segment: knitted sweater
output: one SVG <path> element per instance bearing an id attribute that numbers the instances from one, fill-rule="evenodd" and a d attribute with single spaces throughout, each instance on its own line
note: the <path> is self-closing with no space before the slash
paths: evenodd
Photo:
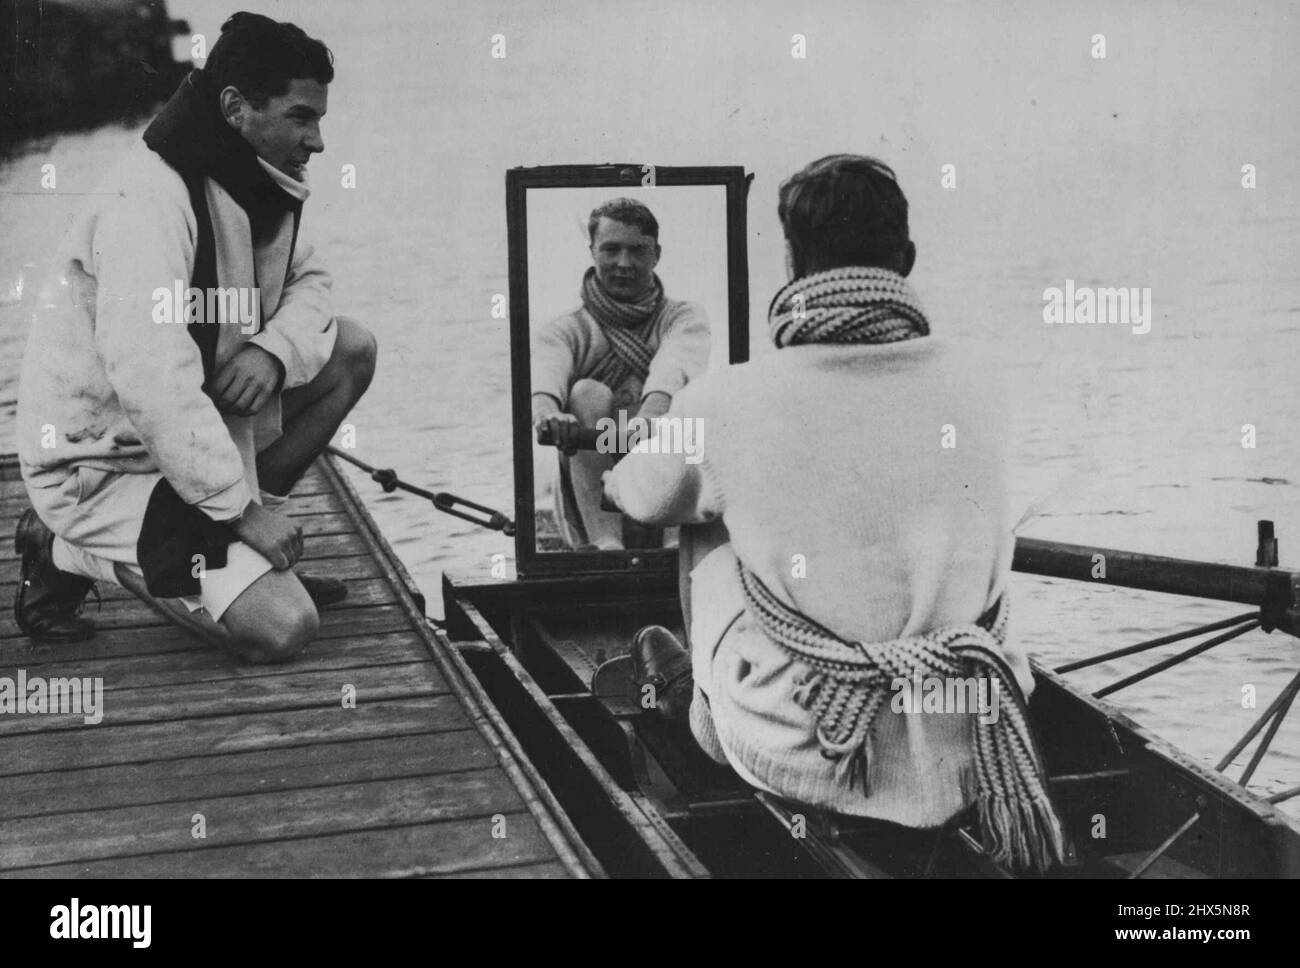
<path id="1" fill-rule="evenodd" d="M 141 142 L 108 178 L 67 232 L 40 298 L 23 363 L 18 405 L 18 449 L 24 477 L 31 488 L 57 483 L 76 465 L 134 474 L 160 470 L 182 499 L 219 521 L 237 517 L 255 493 L 254 452 L 279 433 L 278 399 L 253 418 L 223 417 L 205 392 L 200 350 L 184 325 L 156 321 L 157 290 L 189 287 L 194 267 L 198 228 L 183 178 Z M 329 276 L 314 256 L 312 247 L 299 238 L 288 267 L 292 221 L 287 215 L 280 231 L 254 249 L 246 218 L 222 188 L 208 181 L 208 204 L 218 225 L 217 266 L 222 286 L 260 287 L 262 332 L 246 333 L 241 326 L 222 325 L 217 363 L 224 362 L 247 340 L 272 353 L 284 366 L 283 390 L 309 382 L 327 362 L 334 340 Z"/>
<path id="2" fill-rule="evenodd" d="M 644 384 L 634 378 L 627 379 L 621 387 L 611 387 L 617 406 L 629 406 L 639 403 L 646 395 L 657 391 L 672 396 L 704 371 L 708 363 L 711 337 L 707 315 L 698 304 L 667 298 L 667 304 L 648 336 L 654 357 Z M 544 393 L 553 397 L 566 409 L 572 384 L 591 375 L 597 363 L 613 352 L 599 325 L 584 307 L 579 306 L 545 324 L 534 336 L 531 349 L 532 394 Z"/>
<path id="3" fill-rule="evenodd" d="M 999 596 L 1008 578 L 1013 542 L 1007 517 L 1003 422 L 996 393 L 961 361 L 960 351 L 936 337 L 883 345 L 804 345 L 785 348 L 749 363 L 705 374 L 676 396 L 667 416 L 695 419 L 704 459 L 636 448 L 609 475 L 606 490 L 627 515 L 657 525 L 701 523 L 723 517 L 734 553 L 784 602 L 848 640 L 879 642 L 973 621 Z M 953 717 L 899 716 L 876 732 L 896 745 L 874 759 L 868 798 L 800 776 L 800 762 L 816 762 L 816 742 L 808 736 L 808 761 L 763 747 L 761 736 L 732 737 L 748 747 L 732 761 L 750 781 L 786 796 L 837 810 L 919 826 L 938 824 L 971 801 L 969 726 Z M 784 670 L 787 656 L 751 622 L 733 622 L 744 606 L 735 567 L 709 558 L 694 574 L 690 631 L 699 683 L 702 655 L 710 657 L 723 634 L 748 636 L 743 649 L 757 663 Z M 773 719 L 791 717 L 790 675 L 771 676 Z M 1010 642 L 1004 654 L 1024 690 L 1033 688 L 1026 656 Z M 955 432 L 955 447 L 942 447 L 946 424 Z M 726 747 L 726 723 L 717 724 Z"/>

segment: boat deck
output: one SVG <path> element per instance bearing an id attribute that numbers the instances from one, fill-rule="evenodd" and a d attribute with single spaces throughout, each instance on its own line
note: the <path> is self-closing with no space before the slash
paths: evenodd
<path id="1" fill-rule="evenodd" d="M 423 600 L 337 468 L 323 459 L 303 479 L 289 508 L 307 534 L 302 571 L 345 579 L 350 597 L 322 614 L 321 638 L 287 666 L 256 666 L 229 658 L 167 623 L 123 588 L 104 587 L 102 607 L 86 606 L 99 631 L 89 642 L 63 646 L 36 645 L 16 629 L 10 607 L 19 571 L 9 534 L 27 504 L 13 457 L 0 457 L 0 677 L 99 677 L 103 679 L 102 722 L 89 726 L 81 713 L 0 715 L 0 876 L 217 876 L 601 876 L 603 872 L 453 647 L 423 619 Z M 356 691 L 354 709 L 342 699 L 350 686 Z"/>

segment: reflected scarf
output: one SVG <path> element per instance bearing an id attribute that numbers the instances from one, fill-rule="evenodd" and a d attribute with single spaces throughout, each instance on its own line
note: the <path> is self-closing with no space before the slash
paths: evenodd
<path id="1" fill-rule="evenodd" d="M 651 333 L 666 304 L 662 284 L 656 274 L 652 288 L 637 300 L 629 302 L 614 299 L 598 281 L 594 267 L 589 267 L 584 276 L 581 293 L 583 306 L 597 323 L 613 352 L 598 363 L 590 377 L 614 389 L 633 377 L 643 383 L 647 377 L 657 346 L 652 343 Z"/>
<path id="2" fill-rule="evenodd" d="M 1033 867 L 1044 870 L 1067 855 L 1064 831 L 1045 787 L 1043 765 L 1030 730 L 1023 695 L 997 650 L 1005 640 L 1009 609 L 1005 595 L 975 624 L 949 626 L 921 635 L 879 643 L 848 642 L 784 604 L 742 563 L 739 568 L 748 610 L 768 637 L 806 668 L 793 698 L 817 720 L 816 735 L 823 756 L 836 761 L 836 779 L 852 788 L 860 781 L 865 795 L 870 764 L 872 723 L 890 698 L 895 680 L 915 677 L 964 678 L 984 677 L 998 685 L 999 714 L 993 723 L 974 721 L 977 798 L 983 843 L 994 861 L 1022 869 Z"/>
<path id="3" fill-rule="evenodd" d="M 776 293 L 769 308 L 769 329 L 776 347 L 810 343 L 888 343 L 929 335 L 930 327 L 914 291 L 904 278 L 896 272 L 878 267 L 848 266 L 808 275 L 792 281 Z"/>

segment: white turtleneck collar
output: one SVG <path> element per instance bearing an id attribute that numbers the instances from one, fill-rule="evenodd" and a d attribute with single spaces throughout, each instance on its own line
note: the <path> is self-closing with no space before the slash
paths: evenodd
<path id="1" fill-rule="evenodd" d="M 305 202 L 310 195 L 310 188 L 306 181 L 299 181 L 286 174 L 268 163 L 258 155 L 257 161 L 276 183 L 280 187 L 298 201 Z"/>

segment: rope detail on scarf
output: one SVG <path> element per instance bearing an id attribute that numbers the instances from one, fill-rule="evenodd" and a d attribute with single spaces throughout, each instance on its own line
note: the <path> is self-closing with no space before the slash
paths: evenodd
<path id="1" fill-rule="evenodd" d="M 610 345 L 613 352 L 597 365 L 589 377 L 614 388 L 633 377 L 642 382 L 647 378 L 656 349 L 649 338 L 656 322 L 666 303 L 661 282 L 656 274 L 653 287 L 643 296 L 634 302 L 616 301 L 598 282 L 594 267 L 589 267 L 583 278 L 581 296 L 583 305 L 597 323 Z"/>
<path id="2" fill-rule="evenodd" d="M 950 678 L 984 676 L 998 685 L 997 697 L 1009 696 L 993 722 L 974 721 L 977 798 L 983 842 L 994 861 L 1022 869 L 1033 867 L 1044 870 L 1067 855 L 1065 836 L 1043 780 L 1044 770 L 1029 725 L 1023 698 L 1012 674 L 996 651 L 1005 640 L 1009 608 L 1004 595 L 980 624 L 951 626 L 922 635 L 879 643 L 850 643 L 782 603 L 743 563 L 739 569 L 748 609 L 765 633 L 790 656 L 807 667 L 793 698 L 817 720 L 816 735 L 824 757 L 835 760 L 836 779 L 851 789 L 860 782 L 866 795 L 871 745 L 871 726 L 899 677 L 910 681 L 913 676 Z"/>
<path id="3" fill-rule="evenodd" d="M 769 326 L 772 339 L 777 347 L 811 343 L 889 343 L 928 335 L 931 328 L 914 291 L 904 278 L 896 272 L 878 267 L 848 266 L 808 275 L 792 281 L 776 293 L 769 308 Z"/>

